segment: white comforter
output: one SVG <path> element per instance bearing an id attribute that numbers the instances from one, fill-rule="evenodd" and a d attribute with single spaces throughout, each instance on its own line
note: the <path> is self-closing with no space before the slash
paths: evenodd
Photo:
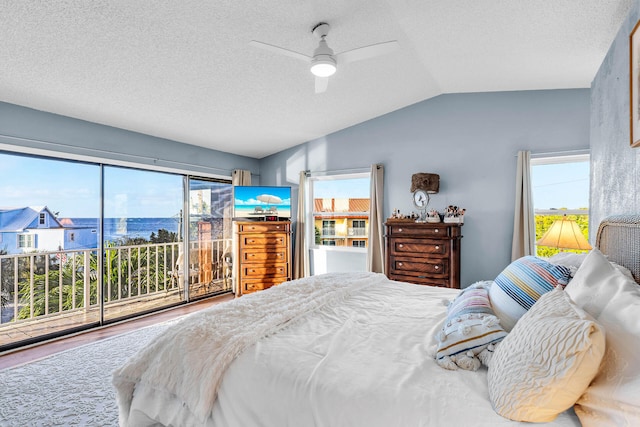
<path id="1" fill-rule="evenodd" d="M 499 416 L 492 410 L 488 397 L 485 368 L 476 372 L 443 370 L 433 360 L 433 336 L 443 320 L 446 308 L 442 301 L 452 299 L 458 291 L 389 281 L 382 275 L 358 273 L 319 276 L 275 288 L 280 294 L 295 288 L 305 289 L 309 296 L 322 284 L 335 290 L 307 297 L 307 307 L 300 309 L 303 303 L 290 304 L 280 301 L 282 311 L 272 304 L 268 314 L 252 313 L 253 318 L 272 319 L 274 314 L 282 314 L 278 322 L 267 321 L 268 325 L 250 325 L 257 333 L 235 332 L 258 340 L 230 351 L 235 359 L 221 364 L 217 359 L 228 360 L 230 355 L 211 352 L 210 337 L 199 334 L 203 331 L 217 328 L 214 317 L 199 313 L 180 323 L 191 326 L 181 332 L 192 336 L 179 338 L 173 333 L 163 340 L 172 350 L 156 345 L 115 374 L 114 381 L 118 388 L 122 425 L 149 425 L 272 426 L 276 427 L 293 426 L 479 426 L 518 425 Z M 217 368 L 206 372 L 220 371 L 224 375 L 219 386 L 215 376 L 191 376 L 185 381 L 181 379 L 187 362 L 201 364 L 216 364 Z M 240 298 L 227 306 L 226 316 L 234 316 L 228 307 L 250 305 L 257 311 L 260 304 L 253 301 L 271 301 L 270 290 L 259 294 Z M 577 418 L 570 412 L 562 414 L 551 426 L 579 426 Z M 151 356 L 160 350 L 181 355 L 177 370 L 172 361 Z M 149 371 L 158 374 L 162 371 L 175 372 L 165 384 L 150 380 Z M 194 351 L 202 361 L 194 362 L 188 355 Z M 247 311 L 243 310 L 235 322 L 242 323 Z M 203 328 L 202 321 L 213 323 Z M 200 346 L 210 349 L 203 353 Z"/>

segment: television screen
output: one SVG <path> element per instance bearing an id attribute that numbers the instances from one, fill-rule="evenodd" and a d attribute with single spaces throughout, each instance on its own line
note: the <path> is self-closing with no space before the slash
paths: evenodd
<path id="1" fill-rule="evenodd" d="M 276 216 L 280 219 L 291 219 L 291 187 L 273 186 L 234 186 L 234 218 L 243 219 L 256 219 L 261 220 L 268 216 Z"/>

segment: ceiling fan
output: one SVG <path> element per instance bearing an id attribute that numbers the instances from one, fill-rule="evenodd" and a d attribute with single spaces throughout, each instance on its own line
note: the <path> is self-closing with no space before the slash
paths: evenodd
<path id="1" fill-rule="evenodd" d="M 313 27 L 312 32 L 319 39 L 319 43 L 312 56 L 310 56 L 287 49 L 266 43 L 254 40 L 250 42 L 250 45 L 302 60 L 310 64 L 310 71 L 315 77 L 315 93 L 321 93 L 326 91 L 328 84 L 328 78 L 336 72 L 338 64 L 342 64 L 371 58 L 389 53 L 397 49 L 398 45 L 398 41 L 388 41 L 357 48 L 336 54 L 333 51 L 328 45 L 326 40 L 330 27 L 327 23 L 322 22 Z"/>

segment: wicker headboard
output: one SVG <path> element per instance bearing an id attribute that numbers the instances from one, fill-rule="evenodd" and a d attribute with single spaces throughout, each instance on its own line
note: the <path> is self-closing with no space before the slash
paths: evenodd
<path id="1" fill-rule="evenodd" d="M 640 284 L 640 215 L 618 215 L 605 218 L 600 224 L 597 232 L 596 241 L 596 246 L 600 249 L 603 254 L 607 255 L 608 259 L 629 269 L 632 273 L 636 281 Z"/>

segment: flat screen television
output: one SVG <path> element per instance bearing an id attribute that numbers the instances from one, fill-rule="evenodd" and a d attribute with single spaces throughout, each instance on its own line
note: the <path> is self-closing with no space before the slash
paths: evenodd
<path id="1" fill-rule="evenodd" d="M 234 219 L 250 219 L 259 220 L 272 219 L 276 217 L 280 220 L 289 220 L 291 217 L 291 187 L 281 186 L 234 186 L 234 211 L 233 215 Z"/>

